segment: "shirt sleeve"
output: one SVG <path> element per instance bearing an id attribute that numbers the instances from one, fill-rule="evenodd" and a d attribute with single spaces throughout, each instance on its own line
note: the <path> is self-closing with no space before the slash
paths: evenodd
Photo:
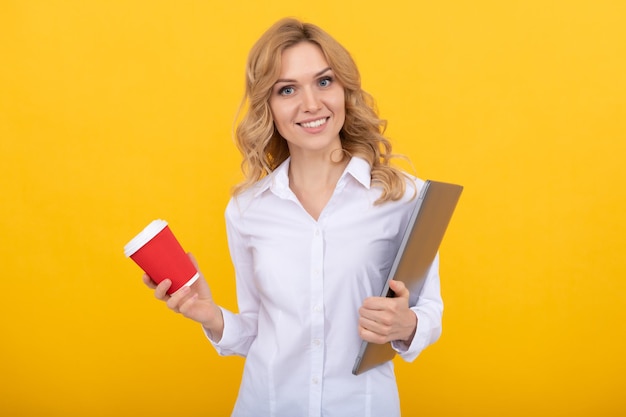
<path id="1" fill-rule="evenodd" d="M 239 313 L 236 314 L 224 308 L 221 308 L 224 320 L 224 328 L 222 337 L 219 341 L 215 341 L 211 334 L 205 330 L 205 334 L 220 355 L 233 355 L 246 356 L 250 347 L 257 334 L 258 312 L 260 303 L 257 292 L 254 287 L 252 257 L 244 236 L 240 233 L 240 227 L 244 220 L 234 197 L 229 203 L 226 210 L 226 226 L 229 250 L 235 271 L 236 279 L 237 297 Z"/>
<path id="2" fill-rule="evenodd" d="M 412 362 L 425 348 L 438 340 L 442 331 L 442 325 L 443 303 L 440 292 L 439 263 L 439 254 L 437 254 L 431 265 L 423 286 L 418 294 L 418 288 L 410 288 L 410 300 L 411 310 L 417 315 L 417 325 L 416 332 L 410 344 L 400 341 L 396 341 L 392 342 L 392 346 L 396 351 L 405 361 Z"/>

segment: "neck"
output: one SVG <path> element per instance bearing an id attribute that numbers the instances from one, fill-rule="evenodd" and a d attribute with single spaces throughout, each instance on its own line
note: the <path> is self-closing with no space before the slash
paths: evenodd
<path id="1" fill-rule="evenodd" d="M 289 170 L 289 178 L 290 186 L 294 191 L 298 190 L 310 192 L 320 191 L 322 189 L 329 189 L 333 190 L 346 167 L 350 158 L 339 152 L 333 154 L 316 157 L 307 156 L 307 157 L 292 155 Z"/>
<path id="2" fill-rule="evenodd" d="M 316 221 L 333 194 L 337 183 L 349 161 L 348 157 L 342 154 L 343 158 L 339 161 L 335 162 L 328 157 L 326 158 L 314 159 L 308 158 L 304 160 L 292 157 L 289 169 L 289 186 L 304 208 Z"/>

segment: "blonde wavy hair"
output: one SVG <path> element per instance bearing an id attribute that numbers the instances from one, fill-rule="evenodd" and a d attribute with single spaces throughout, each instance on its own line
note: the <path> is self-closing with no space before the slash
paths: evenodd
<path id="1" fill-rule="evenodd" d="M 233 195 L 240 193 L 271 172 L 290 156 L 286 140 L 275 129 L 269 102 L 273 86 L 279 77 L 282 51 L 301 42 L 310 42 L 319 46 L 336 78 L 345 89 L 345 122 L 339 134 L 344 152 L 352 156 L 358 156 L 368 161 L 371 167 L 372 185 L 382 187 L 382 193 L 376 204 L 392 200 L 399 200 L 405 193 L 407 177 L 402 171 L 390 165 L 390 160 L 398 155 L 392 154 L 392 146 L 389 140 L 383 136 L 387 121 L 379 119 L 373 98 L 361 88 L 360 73 L 349 52 L 331 36 L 317 26 L 287 17 L 277 22 L 264 33 L 254 45 L 249 54 L 246 69 L 246 89 L 238 114 L 247 108 L 235 131 L 235 141 L 243 157 L 241 166 L 245 179 L 233 188 Z"/>

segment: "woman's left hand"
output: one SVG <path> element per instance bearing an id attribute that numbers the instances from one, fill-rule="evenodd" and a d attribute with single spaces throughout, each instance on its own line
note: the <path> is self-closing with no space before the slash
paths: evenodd
<path id="1" fill-rule="evenodd" d="M 381 297 L 370 297 L 366 298 L 359 310 L 359 334 L 362 339 L 368 342 L 379 344 L 383 344 L 392 341 L 402 341 L 409 344 L 413 338 L 417 325 L 417 317 L 413 311 L 409 308 L 409 291 L 403 282 L 392 280 L 390 283 L 390 288 L 395 294 L 395 298 Z"/>

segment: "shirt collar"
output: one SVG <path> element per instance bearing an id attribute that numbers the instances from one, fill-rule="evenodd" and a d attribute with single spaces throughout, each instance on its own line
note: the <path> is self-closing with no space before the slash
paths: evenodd
<path id="1" fill-rule="evenodd" d="M 371 185 L 371 168 L 368 162 L 360 157 L 352 157 L 344 172 L 340 181 L 342 181 L 348 174 L 360 183 L 366 188 L 369 189 Z"/>
<path id="2" fill-rule="evenodd" d="M 270 188 L 275 193 L 279 195 L 284 195 L 289 186 L 288 171 L 289 171 L 290 157 L 289 157 L 275 169 L 265 177 L 258 181 L 254 186 L 254 197 L 257 197 Z"/>
<path id="3" fill-rule="evenodd" d="M 289 179 L 288 174 L 289 170 L 290 156 L 272 172 L 264 178 L 259 181 L 255 186 L 254 197 L 258 196 L 268 189 L 280 196 L 285 196 L 289 189 Z M 359 157 L 352 157 L 340 179 L 339 184 L 343 183 L 348 175 L 352 177 L 366 188 L 369 189 L 371 185 L 371 168 L 368 162 Z"/>

